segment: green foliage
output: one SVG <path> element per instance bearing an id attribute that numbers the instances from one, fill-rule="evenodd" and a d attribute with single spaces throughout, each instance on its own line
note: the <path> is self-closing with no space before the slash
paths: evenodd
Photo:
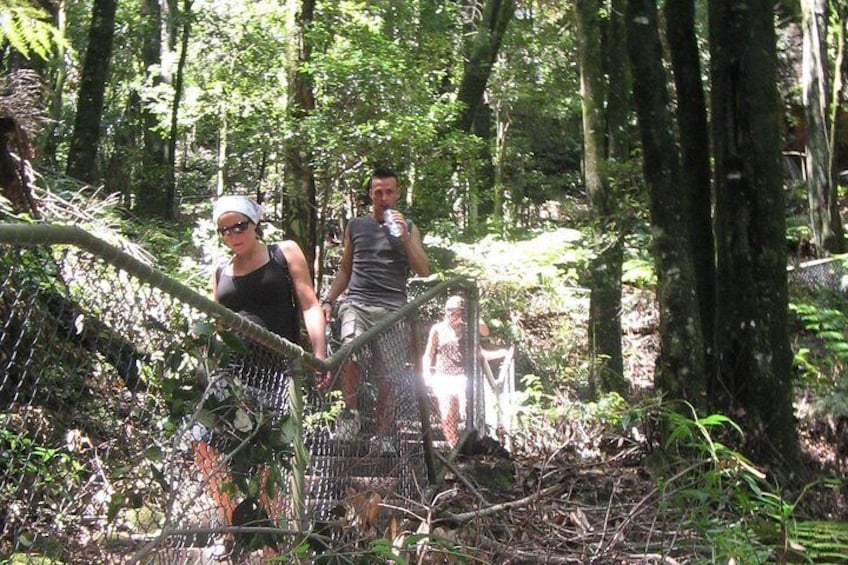
<path id="1" fill-rule="evenodd" d="M 0 493 L 0 499 L 8 500 L 16 498 L 16 494 L 22 489 L 32 489 L 48 499 L 42 502 L 48 505 L 57 504 L 69 490 L 79 485 L 84 474 L 82 465 L 63 447 L 51 447 L 43 444 L 36 439 L 7 428 L 0 428 L 0 466 L 8 477 L 17 477 L 17 484 L 10 481 L 3 484 Z"/>
<path id="2" fill-rule="evenodd" d="M 622 283 L 641 288 L 651 288 L 656 286 L 656 273 L 653 261 L 645 259 L 630 259 L 623 262 L 622 279 Z"/>
<path id="3" fill-rule="evenodd" d="M 33 54 L 44 60 L 49 59 L 51 48 L 64 43 L 64 39 L 57 28 L 50 23 L 50 15 L 43 10 L 24 0 L 3 0 L 0 4 L 0 41 L 8 42 L 12 48 L 28 59 Z"/>
<path id="4" fill-rule="evenodd" d="M 425 242 L 429 249 L 435 247 L 440 250 L 438 267 L 446 277 L 458 275 L 479 279 L 481 294 L 481 316 L 492 332 L 494 341 L 517 345 L 523 365 L 518 366 L 517 371 L 538 374 L 550 388 L 566 386 L 576 389 L 585 387 L 586 368 L 579 356 L 586 343 L 583 320 L 588 310 L 588 291 L 579 285 L 590 256 L 582 233 L 573 229 L 560 228 L 526 234 L 523 239 L 507 241 L 491 235 L 474 244 L 457 243 L 428 235 Z"/>
<path id="5" fill-rule="evenodd" d="M 705 417 L 698 417 L 693 406 L 687 402 L 683 402 L 693 414 L 692 419 L 672 410 L 665 412 L 670 431 L 665 443 L 667 449 L 672 447 L 692 449 L 707 457 L 716 464 L 724 457 L 738 455 L 719 442 L 715 441 L 712 436 L 712 431 L 726 426 L 730 427 L 742 435 L 742 429 L 730 419 L 720 414 L 715 414 Z"/>
<path id="6" fill-rule="evenodd" d="M 661 483 L 669 507 L 687 509 L 689 525 L 709 539 L 712 550 L 710 561 L 766 562 L 776 559 L 781 562 L 789 556 L 793 559 L 812 563 L 842 561 L 848 556 L 845 541 L 848 537 L 848 525 L 833 522 L 820 529 L 821 522 L 805 521 L 797 515 L 801 499 L 812 489 L 822 486 L 836 490 L 842 487 L 841 480 L 827 480 L 805 485 L 791 502 L 780 486 L 769 484 L 766 475 L 744 456 L 716 438 L 730 429 L 741 435 L 742 429 L 726 416 L 717 413 L 701 418 L 689 404 L 690 417 L 670 409 L 662 411 L 668 432 L 665 447 L 669 452 L 683 456 L 684 470 L 672 475 L 665 473 Z"/>
<path id="7" fill-rule="evenodd" d="M 0 483 L 0 505 L 3 509 L 4 526 L 4 537 L 12 537 L 17 546 L 31 554 L 39 553 L 45 556 L 45 562 L 52 562 L 46 556 L 61 556 L 63 548 L 50 536 L 42 534 L 48 528 L 55 532 L 67 527 L 77 527 L 75 516 L 66 515 L 62 510 L 73 506 L 67 499 L 68 492 L 77 492 L 91 474 L 81 458 L 77 458 L 70 448 L 54 437 L 46 437 L 38 431 L 39 425 L 26 415 L 8 412 L 0 415 L 5 427 L 0 428 L 0 467 L 6 480 Z"/>
<path id="8" fill-rule="evenodd" d="M 581 109 L 579 75 L 573 62 L 577 59 L 574 34 L 562 33 L 568 7 L 550 5 L 528 17 L 518 17 L 511 22 L 504 39 L 500 57 L 493 69 L 488 85 L 491 106 L 499 122 L 507 128 L 500 158 L 504 173 L 504 182 L 515 210 L 519 210 L 526 204 L 562 199 L 563 195 L 582 196 L 583 184 L 580 172 L 582 156 Z M 550 92 L 557 92 L 559 96 L 551 97 Z"/>
<path id="9" fill-rule="evenodd" d="M 471 136 L 447 132 L 445 126 L 456 112 L 455 103 L 439 92 L 444 70 L 438 67 L 445 60 L 429 58 L 417 48 L 410 50 L 404 43 L 386 35 L 379 25 L 379 16 L 369 14 L 351 10 L 340 10 L 324 14 L 316 22 L 311 36 L 325 49 L 316 50 L 305 70 L 313 82 L 316 95 L 316 109 L 296 126 L 312 148 L 316 166 L 329 178 L 342 184 L 333 195 L 333 207 L 339 207 L 346 192 L 361 197 L 368 170 L 379 164 L 389 164 L 401 172 L 401 189 L 414 192 L 414 212 L 412 216 L 421 227 L 427 228 L 431 220 L 450 216 L 452 204 L 462 196 L 462 187 L 446 182 L 456 162 L 472 171 L 478 142 Z M 428 48 L 439 50 L 439 45 L 428 44 Z M 397 22 L 401 27 L 409 22 Z"/>
<path id="10" fill-rule="evenodd" d="M 234 367 L 239 360 L 251 354 L 249 347 L 232 332 L 218 331 L 213 323 L 202 322 L 192 326 L 191 338 L 182 342 L 181 348 L 194 353 L 202 360 L 196 371 L 206 377 L 198 380 L 182 366 L 161 380 L 161 394 L 170 414 L 170 419 L 164 427 L 166 433 L 173 434 L 183 429 L 186 424 L 200 426 L 215 434 L 217 447 L 233 455 L 229 468 L 233 488 L 248 496 L 258 496 L 270 483 L 284 487 L 281 471 L 289 468 L 293 450 L 292 446 L 296 432 L 289 417 L 278 417 L 258 403 L 252 393 L 245 389 Z"/>
<path id="11" fill-rule="evenodd" d="M 516 415 L 518 421 L 517 430 L 513 442 L 518 450 L 531 454 L 547 453 L 554 446 L 566 445 L 575 450 L 582 459 L 595 460 L 603 457 L 602 444 L 603 440 L 611 430 L 629 426 L 631 411 L 624 399 L 616 393 L 606 394 L 594 402 L 582 402 L 561 391 L 549 392 L 549 388 L 538 375 L 527 374 L 522 377 L 522 386 L 518 398 L 519 405 Z"/>
<path id="12" fill-rule="evenodd" d="M 795 361 L 807 383 L 832 386 L 836 376 L 841 374 L 848 360 L 848 338 L 844 332 L 848 322 L 845 313 L 834 308 L 828 308 L 816 303 L 792 302 L 789 307 L 800 323 L 802 332 L 808 336 L 809 347 L 800 346 L 795 348 Z"/>

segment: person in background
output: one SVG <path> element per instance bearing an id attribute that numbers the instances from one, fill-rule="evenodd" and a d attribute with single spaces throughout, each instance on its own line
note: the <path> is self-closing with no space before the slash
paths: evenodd
<path id="1" fill-rule="evenodd" d="M 431 326 L 422 360 L 422 369 L 425 382 L 437 399 L 445 439 L 451 447 L 456 446 L 459 438 L 459 423 L 464 418 L 466 402 L 466 355 L 468 348 L 465 332 L 465 306 L 462 296 L 453 295 L 447 299 L 445 305 L 445 319 Z M 482 337 L 488 336 L 489 332 L 488 327 L 481 321 L 477 327 Z"/>
<path id="2" fill-rule="evenodd" d="M 299 341 L 301 316 L 310 340 L 313 356 L 324 360 L 326 353 L 324 315 L 314 290 L 304 254 L 296 243 L 289 240 L 267 245 L 262 238 L 262 207 L 252 199 L 239 195 L 221 196 L 213 205 L 213 218 L 221 240 L 233 254 L 228 262 L 217 268 L 212 282 L 214 300 L 294 344 Z M 212 496 L 225 523 L 232 525 L 243 507 L 256 506 L 256 500 L 248 496 L 238 506 L 233 499 L 228 468 L 217 449 L 203 437 L 194 442 L 195 461 L 208 483 Z M 283 402 L 286 386 L 284 375 L 270 375 L 273 382 L 251 382 L 258 379 L 268 380 L 269 376 L 253 370 L 248 353 L 241 375 L 244 387 L 256 396 L 257 400 L 275 409 Z M 266 494 L 261 503 L 267 507 L 271 506 Z"/>
<path id="3" fill-rule="evenodd" d="M 344 344 L 370 329 L 377 321 L 406 304 L 408 275 L 410 270 L 420 276 L 429 276 L 429 264 L 418 227 L 395 208 L 400 198 L 397 174 L 389 168 L 376 168 L 370 177 L 369 194 L 371 201 L 371 213 L 367 216 L 355 218 L 348 224 L 344 237 L 344 247 L 341 265 L 322 305 L 328 322 L 332 314 L 334 302 L 347 291 L 346 300 L 339 306 L 340 338 Z M 384 352 L 378 352 L 374 373 L 378 391 L 376 432 L 382 443 L 381 450 L 386 451 L 394 448 L 385 445 L 385 435 L 392 421 L 395 393 L 391 379 L 404 369 L 404 365 L 392 366 L 391 360 Z M 357 399 L 361 378 L 361 371 L 355 361 L 349 361 L 340 370 L 341 387 L 346 408 L 336 423 L 335 437 L 343 441 L 352 440 L 359 434 L 361 425 Z M 391 223 L 395 224 L 397 236 L 390 233 Z M 328 388 L 331 383 L 325 382 L 323 388 Z M 399 355 L 391 355 L 392 359 L 398 359 Z"/>

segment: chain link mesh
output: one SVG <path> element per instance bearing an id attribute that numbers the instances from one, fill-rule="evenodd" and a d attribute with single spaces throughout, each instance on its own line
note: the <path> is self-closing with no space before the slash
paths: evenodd
<path id="1" fill-rule="evenodd" d="M 429 414 L 420 377 L 421 332 L 428 310 L 438 311 L 447 290 L 437 293 L 332 363 L 336 374 L 354 359 L 362 373 L 360 433 L 350 440 L 338 438 L 338 420 L 343 404 L 339 391 L 318 395 L 312 387 L 299 388 L 304 371 L 297 359 L 252 341 L 241 328 L 226 323 L 89 252 L 71 245 L 0 246 L 0 556 L 10 560 L 112 563 L 133 560 L 164 563 L 235 561 L 293 551 L 301 525 L 312 534 L 302 552 L 355 547 L 366 533 L 385 533 L 394 516 L 389 506 L 406 507 L 421 499 L 432 477 L 426 433 Z M 303 482 L 305 524 L 297 522 L 296 482 Z M 294 456 L 301 439 L 310 455 L 301 477 Z M 298 404 L 301 393 L 306 394 L 301 431 Z"/>
<path id="2" fill-rule="evenodd" d="M 845 293 L 848 288 L 848 267 L 843 259 L 828 258 L 819 260 L 810 261 L 789 269 L 789 281 L 794 284 L 815 290 L 820 289 L 828 289 L 833 292 Z"/>

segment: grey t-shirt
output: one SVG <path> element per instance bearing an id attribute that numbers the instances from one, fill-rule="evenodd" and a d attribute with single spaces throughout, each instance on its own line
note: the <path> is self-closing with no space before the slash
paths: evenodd
<path id="1" fill-rule="evenodd" d="M 407 301 L 406 287 L 409 268 L 404 244 L 397 238 L 389 235 L 388 230 L 372 216 L 353 219 L 349 225 L 349 231 L 353 252 L 353 262 L 351 276 L 348 286 L 348 299 L 363 304 L 395 309 L 402 307 Z M 411 231 L 413 223 L 407 219 L 407 227 Z"/>

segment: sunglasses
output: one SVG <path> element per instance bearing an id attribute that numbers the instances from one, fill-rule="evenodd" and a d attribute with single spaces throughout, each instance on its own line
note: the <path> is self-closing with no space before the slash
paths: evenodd
<path id="1" fill-rule="evenodd" d="M 249 220 L 243 220 L 232 225 L 216 229 L 221 237 L 226 237 L 233 233 L 236 234 L 240 234 L 247 230 L 249 226 L 252 222 Z"/>

